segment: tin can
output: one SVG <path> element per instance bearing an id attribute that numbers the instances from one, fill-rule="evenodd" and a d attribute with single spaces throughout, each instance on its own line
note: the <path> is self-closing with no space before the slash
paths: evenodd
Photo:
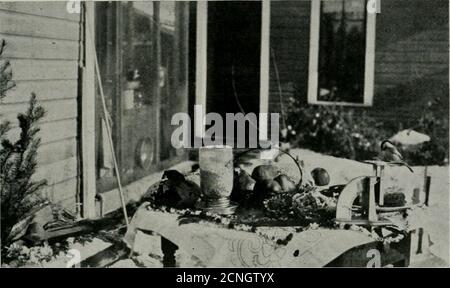
<path id="1" fill-rule="evenodd" d="M 201 188 L 204 195 L 209 198 L 219 198 L 228 197 L 231 193 L 233 186 L 233 152 L 231 147 L 227 146 L 209 146 L 200 148 L 199 153 L 199 161 L 201 181 Z"/>

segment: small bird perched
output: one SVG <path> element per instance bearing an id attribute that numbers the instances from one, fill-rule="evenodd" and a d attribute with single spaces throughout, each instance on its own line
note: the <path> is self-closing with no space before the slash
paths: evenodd
<path id="1" fill-rule="evenodd" d="M 189 208 L 194 207 L 197 202 L 200 198 L 201 192 L 199 185 L 192 181 L 186 179 L 183 174 L 175 170 L 165 170 L 161 179 L 166 180 L 165 183 L 167 185 L 169 194 L 171 197 L 175 197 L 178 200 L 176 206 L 184 208 Z"/>
<path id="2" fill-rule="evenodd" d="M 413 173 L 414 173 L 413 169 L 404 161 L 403 157 L 397 149 L 393 143 L 388 140 L 385 140 L 381 142 L 381 147 L 380 160 L 391 163 L 405 166 Z"/>

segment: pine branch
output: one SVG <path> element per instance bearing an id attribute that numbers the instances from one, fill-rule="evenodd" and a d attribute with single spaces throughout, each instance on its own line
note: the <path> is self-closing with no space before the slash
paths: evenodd
<path id="1" fill-rule="evenodd" d="M 33 181 L 32 178 L 36 170 L 37 164 L 37 151 L 40 145 L 41 141 L 37 135 L 40 130 L 36 123 L 45 115 L 44 109 L 36 103 L 36 95 L 33 93 L 30 98 L 29 107 L 26 112 L 18 114 L 19 127 L 21 131 L 19 139 L 13 143 L 7 139 L 3 139 L 2 144 L 2 152 L 0 156 L 2 161 L 1 170 L 1 180 L 2 188 L 1 194 L 2 219 L 8 224 L 2 226 L 2 244 L 7 237 L 12 226 L 18 221 L 31 209 L 44 200 L 38 194 L 46 184 L 46 180 L 38 181 Z M 30 199 L 36 199 L 31 202 Z"/>
<path id="2" fill-rule="evenodd" d="M 5 121 L 1 123 L 0 124 L 0 140 L 3 140 L 6 135 L 11 129 L 10 123 L 9 121 Z"/>
<path id="3" fill-rule="evenodd" d="M 0 42 L 0 99 L 4 98 L 6 96 L 6 92 L 11 89 L 15 86 L 15 84 L 12 80 L 12 71 L 11 66 L 8 60 L 4 60 L 2 56 L 6 45 L 5 39 L 1 39 Z"/>
<path id="4" fill-rule="evenodd" d="M 6 137 L 11 128 L 10 124 L 7 120 L 0 123 L 0 184 L 1 216 L 1 244 L 4 245 L 12 227 L 25 215 L 33 208 L 44 201 L 40 196 L 39 193 L 46 184 L 46 180 L 36 181 L 32 179 L 37 167 L 37 151 L 40 145 L 40 138 L 37 136 L 40 130 L 38 126 L 38 121 L 45 115 L 45 111 L 37 102 L 36 95 L 32 93 L 29 103 L 29 107 L 24 113 L 20 113 L 17 118 L 21 132 L 18 141 L 12 142 Z M 0 40 L 0 100 L 6 96 L 6 91 L 15 86 L 12 80 L 12 70 L 9 61 L 2 58 L 5 46 L 5 40 Z"/>

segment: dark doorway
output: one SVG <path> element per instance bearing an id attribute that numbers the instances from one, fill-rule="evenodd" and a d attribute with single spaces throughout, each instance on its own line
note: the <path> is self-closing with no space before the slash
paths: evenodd
<path id="1" fill-rule="evenodd" d="M 207 93 L 207 112 L 216 112 L 223 115 L 227 113 L 250 112 L 259 113 L 260 67 L 261 29 L 261 13 L 262 7 L 260 1 L 219 1 L 215 2 L 211 1 L 208 4 L 208 40 Z"/>

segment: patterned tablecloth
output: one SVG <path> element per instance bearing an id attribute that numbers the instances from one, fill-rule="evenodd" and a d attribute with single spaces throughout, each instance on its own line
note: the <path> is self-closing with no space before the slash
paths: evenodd
<path id="1" fill-rule="evenodd" d="M 186 253 L 194 255 L 207 267 L 323 267 L 340 255 L 354 247 L 375 241 L 374 239 L 360 232 L 351 230 L 311 229 L 296 233 L 294 227 L 260 227 L 254 232 L 249 232 L 230 229 L 211 223 L 204 222 L 183 224 L 179 219 L 179 215 L 170 213 L 155 211 L 148 208 L 148 203 L 144 203 L 135 213 L 125 237 L 125 241 L 132 250 L 138 230 L 152 231 L 166 238 L 175 244 Z"/>

